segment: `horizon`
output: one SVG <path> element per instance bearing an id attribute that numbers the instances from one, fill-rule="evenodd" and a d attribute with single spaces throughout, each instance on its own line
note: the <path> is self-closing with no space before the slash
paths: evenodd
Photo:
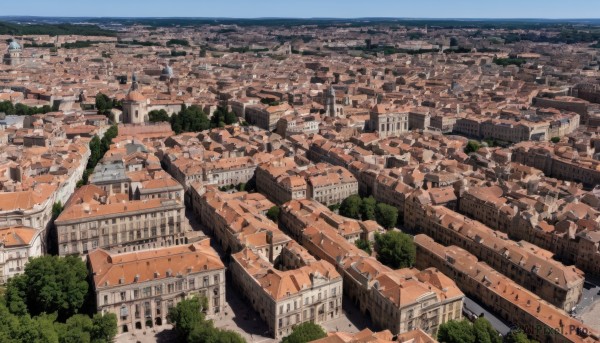
<path id="1" fill-rule="evenodd" d="M 31 0 L 25 3 L 11 2 L 3 5 L 3 17 L 77 18 L 181 18 L 192 19 L 196 18 L 215 19 L 266 19 L 270 18 L 287 19 L 408 19 L 437 20 L 442 19 L 465 20 L 481 19 L 490 20 L 594 20 L 599 18 L 590 18 L 589 13 L 600 13 L 600 2 L 594 4 L 584 0 L 572 0 L 568 2 L 561 0 L 506 0 L 502 3 L 484 3 L 474 0 L 423 0 L 419 2 L 391 0 L 372 0 L 368 2 L 357 0 L 336 1 L 308 0 L 284 3 L 276 0 L 258 0 L 251 2 L 240 0 L 231 0 L 216 4 L 201 0 L 172 0 L 167 4 L 160 0 L 132 0 L 124 2 L 119 0 L 106 0 L 102 3 L 85 3 L 75 0 L 57 0 L 50 2 L 46 0 Z"/>

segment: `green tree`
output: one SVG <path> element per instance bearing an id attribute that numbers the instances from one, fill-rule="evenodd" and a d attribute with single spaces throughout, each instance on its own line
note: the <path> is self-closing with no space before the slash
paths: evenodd
<path id="1" fill-rule="evenodd" d="M 91 342 L 92 320 L 86 315 L 77 314 L 67 319 L 66 323 L 55 323 L 55 329 L 58 333 L 61 343 L 79 343 L 77 342 L 87 343 Z"/>
<path id="2" fill-rule="evenodd" d="M 371 196 L 372 197 L 364 198 L 362 199 L 361 208 L 360 207 L 361 211 L 362 220 L 375 220 L 376 218 L 376 209 L 377 203 L 375 199 Z"/>
<path id="3" fill-rule="evenodd" d="M 15 113 L 15 109 L 13 103 L 10 101 L 7 100 L 5 101 L 0 102 L 0 112 L 4 113 L 7 115 L 14 115 Z"/>
<path id="4" fill-rule="evenodd" d="M 437 337 L 439 342 L 448 343 L 475 343 L 475 334 L 474 334 L 472 325 L 468 320 L 455 321 L 451 320 L 439 326 Z"/>
<path id="5" fill-rule="evenodd" d="M 387 204 L 381 203 L 377 203 L 375 210 L 375 218 L 378 223 L 385 228 L 388 229 L 394 228 L 396 226 L 398 217 L 398 211 L 396 207 Z"/>
<path id="6" fill-rule="evenodd" d="M 467 144 L 464 150 L 465 153 L 468 154 L 478 151 L 480 147 L 480 144 L 476 141 L 470 140 Z"/>
<path id="7" fill-rule="evenodd" d="M 167 317 L 169 322 L 173 323 L 176 332 L 181 340 L 186 340 L 192 331 L 200 324 L 204 322 L 205 318 L 203 311 L 204 308 L 201 299 L 194 297 L 194 298 L 181 301 L 174 307 L 169 310 Z"/>
<path id="8" fill-rule="evenodd" d="M 267 214 L 266 214 L 268 218 L 275 222 L 278 222 L 279 217 L 280 213 L 280 208 L 277 206 L 273 206 L 268 210 Z"/>
<path id="9" fill-rule="evenodd" d="M 559 137 L 552 137 L 551 140 L 552 143 L 556 143 L 555 144 L 560 142 L 561 138 Z"/>
<path id="10" fill-rule="evenodd" d="M 537 342 L 533 340 L 530 340 L 523 330 L 519 329 L 515 329 L 517 330 L 511 330 L 504 338 L 503 342 L 506 343 L 532 343 Z"/>
<path id="11" fill-rule="evenodd" d="M 351 195 L 342 201 L 339 211 L 340 215 L 350 218 L 356 219 L 360 219 L 362 201 L 359 195 Z"/>
<path id="12" fill-rule="evenodd" d="M 473 324 L 473 328 L 475 336 L 476 342 L 481 343 L 502 343 L 502 338 L 496 330 L 492 326 L 488 320 L 483 317 L 479 317 Z"/>
<path id="13" fill-rule="evenodd" d="M 52 209 L 52 218 L 53 220 L 57 218 L 62 212 L 64 209 L 64 207 L 61 201 L 57 201 L 59 202 L 54 203 Z"/>
<path id="14" fill-rule="evenodd" d="M 108 343 L 112 342 L 118 331 L 117 326 L 117 317 L 114 313 L 110 313 L 106 314 L 96 313 L 93 317 L 91 322 L 92 326 L 90 331 L 92 340 L 92 342 L 97 343 Z"/>
<path id="15" fill-rule="evenodd" d="M 326 333 L 321 326 L 310 322 L 306 322 L 299 325 L 294 328 L 292 333 L 288 336 L 283 338 L 282 343 L 305 343 L 320 339 L 326 337 Z"/>
<path id="16" fill-rule="evenodd" d="M 366 252 L 370 255 L 372 254 L 371 242 L 367 240 L 359 239 L 355 241 L 356 248 L 357 247 Z"/>
<path id="17" fill-rule="evenodd" d="M 93 169 L 103 156 L 103 154 L 101 150 L 101 142 L 100 138 L 96 135 L 90 140 L 89 147 L 90 151 L 90 155 L 87 166 L 87 169 Z"/>
<path id="18" fill-rule="evenodd" d="M 397 231 L 389 231 L 384 234 L 375 234 L 375 250 L 377 253 L 377 260 L 389 267 L 395 269 L 410 267 L 414 264 L 415 260 L 416 250 L 414 243 L 410 235 Z"/>
<path id="19" fill-rule="evenodd" d="M 79 257 L 71 257 L 43 256 L 31 259 L 26 265 L 24 273 L 14 278 L 9 282 L 7 290 L 7 302 L 10 310 L 15 309 L 16 313 L 22 312 L 22 303 L 26 303 L 29 314 L 36 315 L 43 313 L 57 313 L 59 318 L 63 320 L 80 311 L 88 291 L 87 270 L 85 263 Z"/>
<path id="20" fill-rule="evenodd" d="M 113 107 L 113 101 L 106 95 L 102 93 L 98 93 L 96 96 L 95 101 L 96 108 L 100 114 L 108 114 Z"/>
<path id="21" fill-rule="evenodd" d="M 170 118 L 167 112 L 163 109 L 159 110 L 154 110 L 149 112 L 149 121 L 152 122 L 169 122 Z"/>
<path id="22" fill-rule="evenodd" d="M 224 118 L 224 121 L 226 125 L 230 125 L 236 123 L 238 120 L 237 115 L 233 112 L 226 111 Z"/>

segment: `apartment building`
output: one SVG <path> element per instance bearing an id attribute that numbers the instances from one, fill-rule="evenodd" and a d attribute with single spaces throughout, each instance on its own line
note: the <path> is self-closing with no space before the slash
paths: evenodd
<path id="1" fill-rule="evenodd" d="M 276 224 L 263 214 L 273 205 L 260 194 L 249 194 L 245 192 L 231 193 L 220 192 L 212 187 L 207 187 L 206 191 L 202 196 L 198 196 L 194 211 L 199 214 L 199 221 L 225 250 L 228 254 L 238 252 L 247 247 L 251 248 L 259 255 L 271 263 L 275 261 L 283 249 L 291 240 L 287 235 L 280 231 Z"/>
<path id="2" fill-rule="evenodd" d="M 58 239 L 59 256 L 85 254 L 97 248 L 121 252 L 155 248 L 186 243 L 185 233 L 187 229 L 183 203 L 175 200 L 158 198 L 141 200 L 129 200 L 116 201 L 101 189 L 93 185 L 87 185 L 80 188 L 63 211 L 55 221 Z"/>
<path id="3" fill-rule="evenodd" d="M 18 227 L 8 227 L 0 228 L 0 284 L 5 284 L 10 278 L 23 273 L 26 265 L 30 258 L 38 257 L 43 255 L 41 231 L 30 227 L 16 226 Z"/>
<path id="4" fill-rule="evenodd" d="M 472 220 L 444 207 L 426 205 L 424 219 L 417 227 L 418 231 L 428 235 L 440 243 L 447 245 L 455 245 L 467 250 L 497 270 L 556 306 L 567 311 L 571 310 L 581 299 L 584 281 L 584 275 L 582 271 L 574 267 L 568 267 L 552 259 L 552 253 L 524 241 L 517 242 L 510 240 L 506 234 L 491 229 L 477 221 Z"/>
<path id="5" fill-rule="evenodd" d="M 168 323 L 167 316 L 169 309 L 177 305 L 181 300 L 197 296 L 207 299 L 208 308 L 204 309 L 207 314 L 212 315 L 222 312 L 225 305 L 225 267 L 214 249 L 210 247 L 209 240 L 205 240 L 193 244 L 159 248 L 151 250 L 120 253 L 114 253 L 101 249 L 96 249 L 87 256 L 88 267 L 92 276 L 93 288 L 98 313 L 114 313 L 117 317 L 119 333 L 132 332 L 156 327 L 158 329 Z"/>
<path id="6" fill-rule="evenodd" d="M 286 103 L 274 106 L 268 106 L 261 104 L 251 105 L 245 106 L 246 121 L 250 124 L 254 125 L 262 129 L 269 131 L 273 131 L 276 129 L 279 119 L 289 112 L 292 108 Z"/>
<path id="7" fill-rule="evenodd" d="M 307 179 L 308 193 L 308 197 L 317 201 L 327 206 L 338 204 L 351 195 L 358 194 L 358 182 L 354 176 L 345 168 L 337 166 L 332 166 L 322 163 L 320 163 L 307 169 L 305 174 Z"/>
<path id="8" fill-rule="evenodd" d="M 293 158 L 283 158 L 260 164 L 256 170 L 256 182 L 257 190 L 263 194 L 266 194 L 269 199 L 278 204 L 282 204 L 293 199 L 305 199 L 308 195 L 308 187 L 305 178 L 297 174 L 298 166 Z"/>
<path id="9" fill-rule="evenodd" d="M 344 237 L 342 232 L 332 226 L 320 224 L 324 219 L 315 220 L 315 214 L 302 209 L 301 201 L 294 201 L 283 206 L 280 221 L 281 225 L 289 232 L 296 231 L 302 246 L 318 259 L 326 261 L 334 265 L 343 278 L 344 293 L 357 305 L 363 315 L 370 317 L 376 326 L 390 330 L 394 335 L 419 328 L 432 335 L 436 333 L 439 326 L 450 320 L 462 318 L 463 293 L 457 288 L 453 281 L 434 269 L 421 271 L 414 269 L 393 270 L 383 265 L 373 257 L 369 256 Z M 302 230 L 303 223 L 311 223 Z"/>
<path id="10" fill-rule="evenodd" d="M 600 335 L 596 329 L 589 327 L 533 293 L 525 289 L 509 278 L 501 274 L 466 251 L 456 246 L 445 246 L 437 243 L 431 238 L 425 235 L 418 235 L 414 237 L 417 250 L 417 268 L 435 267 L 456 281 L 461 290 L 485 305 L 490 307 L 502 318 L 508 322 L 513 323 L 523 330 L 535 340 L 552 343 L 562 343 L 573 342 L 590 343 L 600 341 Z"/>
<path id="11" fill-rule="evenodd" d="M 322 204 L 314 200 L 303 199 L 290 201 L 282 206 L 283 211 L 280 214 L 280 222 L 283 228 L 295 239 L 302 243 L 303 231 L 310 227 L 318 229 L 330 228 L 334 230 L 342 237 L 349 242 L 352 243 L 359 239 L 373 241 L 375 233 L 384 231 L 384 229 L 373 220 L 363 221 L 355 220 L 338 215 Z"/>
<path id="12" fill-rule="evenodd" d="M 512 161 L 536 168 L 544 172 L 546 176 L 583 183 L 585 185 L 591 186 L 600 184 L 600 162 L 587 156 L 580 156 L 572 147 L 560 145 L 556 146 L 552 146 L 546 142 L 542 143 L 522 142 L 514 147 L 512 157 Z"/>
<path id="13" fill-rule="evenodd" d="M 268 326 L 272 337 L 280 339 L 292 333 L 294 327 L 304 322 L 321 323 L 339 318 L 342 312 L 342 278 L 332 265 L 325 261 L 313 262 L 306 266 L 291 270 L 281 271 L 274 268 L 267 260 L 247 248 L 233 255 L 230 267 L 232 277 L 234 282 Z"/>

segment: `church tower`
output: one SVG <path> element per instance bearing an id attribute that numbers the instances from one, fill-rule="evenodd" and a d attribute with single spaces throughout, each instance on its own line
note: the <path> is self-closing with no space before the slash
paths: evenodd
<path id="1" fill-rule="evenodd" d="M 338 106 L 336 102 L 336 98 L 335 91 L 333 87 L 334 86 L 330 86 L 327 92 L 325 104 L 326 116 L 333 117 L 343 116 L 343 109 Z"/>
<path id="2" fill-rule="evenodd" d="M 13 39 L 11 43 L 9 44 L 7 52 L 4 57 L 5 63 L 9 65 L 14 66 L 21 64 L 21 58 L 22 48 L 19 43 L 15 40 Z"/>
<path id="3" fill-rule="evenodd" d="M 133 72 L 132 79 L 132 83 L 131 88 L 127 96 L 123 99 L 122 106 L 123 110 L 122 117 L 122 122 L 124 123 L 141 124 L 149 121 L 148 112 L 148 100 L 143 94 L 138 91 L 139 87 L 136 74 Z"/>

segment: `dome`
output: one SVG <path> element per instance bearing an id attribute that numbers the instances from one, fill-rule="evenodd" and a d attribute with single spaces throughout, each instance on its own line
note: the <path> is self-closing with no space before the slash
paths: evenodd
<path id="1" fill-rule="evenodd" d="M 13 40 L 13 41 L 9 43 L 9 50 L 17 50 L 21 49 L 21 46 L 16 42 L 18 41 Z"/>
<path id="2" fill-rule="evenodd" d="M 146 97 L 139 92 L 135 91 L 133 91 L 129 93 L 125 99 L 125 100 L 135 102 L 143 102 L 147 100 Z"/>

